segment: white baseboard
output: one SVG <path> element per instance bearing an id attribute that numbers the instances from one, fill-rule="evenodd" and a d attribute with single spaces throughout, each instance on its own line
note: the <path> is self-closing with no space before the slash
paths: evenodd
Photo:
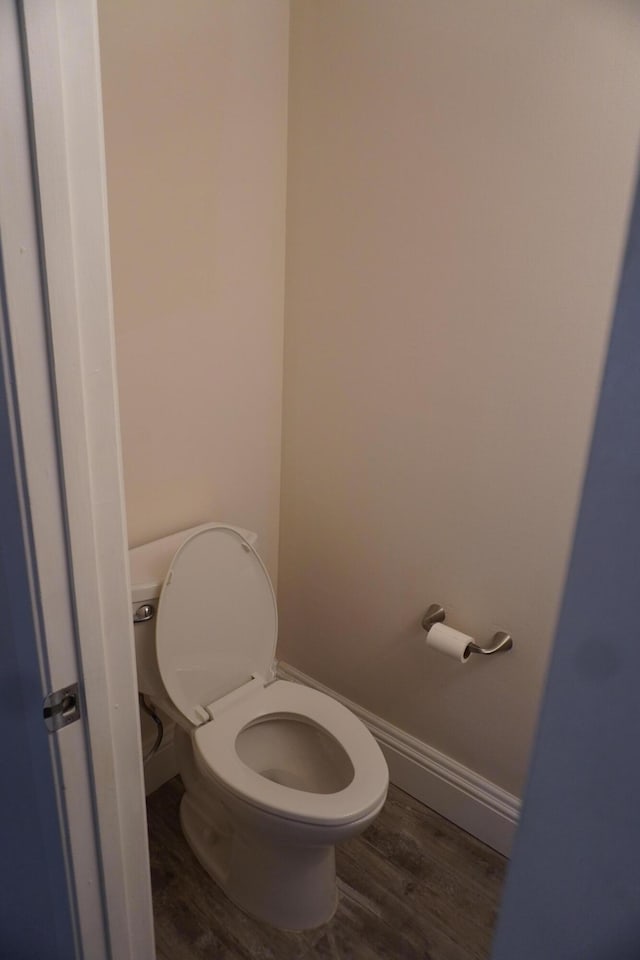
<path id="1" fill-rule="evenodd" d="M 377 740 L 388 763 L 391 781 L 398 787 L 504 855 L 509 855 L 519 815 L 520 803 L 517 798 L 463 765 L 352 702 L 281 660 L 278 665 L 278 676 L 315 688 L 339 701 L 361 719 Z"/>
<path id="2" fill-rule="evenodd" d="M 147 796 L 152 793 L 178 773 L 178 769 L 174 749 L 174 737 L 175 723 L 163 717 L 164 730 L 162 742 L 158 750 L 149 760 L 144 767 L 145 792 Z M 148 749 L 149 744 L 145 744 L 144 749 Z"/>

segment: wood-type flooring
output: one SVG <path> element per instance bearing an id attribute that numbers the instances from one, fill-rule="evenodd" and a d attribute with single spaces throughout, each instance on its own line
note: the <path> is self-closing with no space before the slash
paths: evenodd
<path id="1" fill-rule="evenodd" d="M 300 933 L 284 932 L 250 918 L 229 901 L 196 860 L 182 835 L 178 812 L 183 787 L 177 777 L 152 794 L 147 800 L 157 954 L 158 960 L 487 960 L 507 863 L 503 857 L 392 785 L 385 806 L 375 822 L 362 834 L 337 848 L 339 904 L 333 919 L 320 928 Z"/>

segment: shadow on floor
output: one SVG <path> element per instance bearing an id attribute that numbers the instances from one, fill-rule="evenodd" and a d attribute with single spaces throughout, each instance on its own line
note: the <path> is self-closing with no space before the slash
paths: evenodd
<path id="1" fill-rule="evenodd" d="M 183 838 L 177 813 L 184 788 L 176 777 L 147 799 L 156 940 L 158 960 L 387 960 L 487 960 L 506 868 L 504 858 L 392 785 L 386 803 L 378 818 L 364 833 L 337 848 L 339 903 L 332 921 L 315 930 L 298 933 L 280 931 L 247 916 L 227 899 L 199 864 Z"/>

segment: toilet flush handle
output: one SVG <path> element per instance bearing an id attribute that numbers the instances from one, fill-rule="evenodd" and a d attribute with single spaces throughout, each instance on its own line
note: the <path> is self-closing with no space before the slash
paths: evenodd
<path id="1" fill-rule="evenodd" d="M 152 604 L 147 603 L 139 606 L 134 613 L 133 618 L 133 623 L 141 623 L 153 619 L 156 610 Z"/>

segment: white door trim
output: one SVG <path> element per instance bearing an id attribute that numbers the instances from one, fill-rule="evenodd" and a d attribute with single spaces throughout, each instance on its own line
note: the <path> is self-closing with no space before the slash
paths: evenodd
<path id="1" fill-rule="evenodd" d="M 81 956 L 84 944 L 94 944 L 95 960 L 107 960 L 107 948 L 98 850 L 95 841 L 93 799 L 84 726 L 76 722 L 55 736 L 46 737 L 41 702 L 46 693 L 71 684 L 78 679 L 71 598 L 50 379 L 41 271 L 18 12 L 15 4 L 1 4 L 0 9 L 0 129 L 3 135 L 0 156 L 0 201 L 1 275 L 0 336 L 1 390 L 6 419 L 2 454 L 5 478 L 12 474 L 15 498 L 3 486 L 3 510 L 17 510 L 16 518 L 3 516 L 1 552 L 4 571 L 13 581 L 2 629 L 3 643 L 12 648 L 20 669 L 10 678 L 13 689 L 22 687 L 21 708 L 12 719 L 21 725 L 22 744 L 30 743 L 29 763 L 34 767 L 33 784 L 40 783 L 42 790 L 16 799 L 31 815 L 33 833 L 40 833 L 53 862 L 41 878 L 42 904 L 13 903 L 14 911 L 32 915 L 36 925 L 48 915 L 37 911 L 53 895 L 68 906 L 74 941 L 74 956 Z M 57 926 L 48 937 L 52 957 L 69 948 L 62 908 Z M 0 934 L 3 950 L 15 951 L 23 945 L 4 927 Z M 51 791 L 46 787 L 53 776 L 56 816 L 41 808 L 41 798 L 51 804 Z M 20 605 L 30 612 L 31 631 L 19 615 Z M 50 766 L 43 763 L 44 756 L 36 744 L 47 742 Z M 14 789 L 24 789 L 25 781 L 7 774 Z M 38 934 L 25 931 L 25 943 L 38 943 Z M 24 727 L 29 725 L 41 735 L 24 737 Z M 2 732 L 5 739 L 14 737 L 11 725 Z M 34 871 L 43 865 L 27 863 L 26 870 Z M 65 877 L 65 889 L 60 890 L 61 876 Z M 63 871 L 57 858 L 63 855 Z"/>
<path id="2" fill-rule="evenodd" d="M 132 626 L 130 619 L 128 564 L 115 372 L 100 79 L 97 10 L 94 0 L 24 0 L 22 7 L 23 40 L 28 56 L 27 72 L 39 194 L 41 243 L 46 273 L 49 348 L 53 383 L 53 407 L 62 471 L 62 483 L 80 675 L 84 690 L 87 738 L 110 957 L 120 960 L 151 960 L 155 957 Z M 74 813 L 70 809 L 68 820 L 73 827 Z M 42 554 L 35 543 L 38 563 Z"/>

